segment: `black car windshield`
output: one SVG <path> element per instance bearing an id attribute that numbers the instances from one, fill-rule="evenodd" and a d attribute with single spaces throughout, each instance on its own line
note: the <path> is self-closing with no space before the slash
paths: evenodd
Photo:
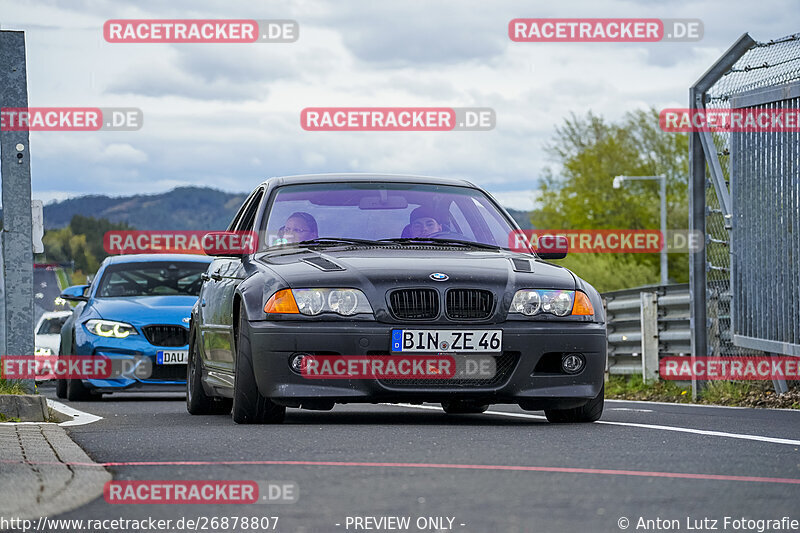
<path id="1" fill-rule="evenodd" d="M 96 297 L 132 297 L 174 295 L 198 296 L 202 281 L 200 275 L 207 270 L 208 264 L 203 262 L 191 262 L 171 261 L 169 262 L 134 262 L 109 265 L 104 271 L 96 293 Z"/>
<path id="2" fill-rule="evenodd" d="M 395 240 L 399 242 L 436 241 L 456 241 L 509 248 L 509 235 L 514 229 L 506 217 L 485 194 L 478 190 L 466 187 L 409 183 L 359 183 L 341 183 L 289 185 L 279 188 L 266 218 L 266 239 L 261 240 L 265 247 L 275 247 L 303 241 L 318 240 L 352 239 L 354 244 L 361 244 L 357 240 L 368 241 Z"/>

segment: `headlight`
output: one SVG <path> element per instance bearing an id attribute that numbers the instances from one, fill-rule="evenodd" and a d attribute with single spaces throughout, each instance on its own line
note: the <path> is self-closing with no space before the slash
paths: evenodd
<path id="1" fill-rule="evenodd" d="M 541 308 L 541 295 L 536 290 L 522 290 L 517 292 L 511 305 L 510 312 L 514 312 L 523 314 L 527 316 L 532 316 L 540 312 Z"/>
<path id="2" fill-rule="evenodd" d="M 89 332 L 96 335 L 104 337 L 110 337 L 119 339 L 128 337 L 130 335 L 137 335 L 138 333 L 134 327 L 128 323 L 97 319 L 93 319 L 86 322 L 85 325 Z"/>
<path id="3" fill-rule="evenodd" d="M 41 356 L 47 356 L 52 355 L 52 351 L 50 348 L 46 347 L 35 347 L 34 355 Z"/>
<path id="4" fill-rule="evenodd" d="M 321 313 L 325 307 L 326 301 L 325 295 L 321 290 L 311 289 L 292 290 L 300 313 L 308 315 L 317 315 Z"/>
<path id="5" fill-rule="evenodd" d="M 593 315 L 594 311 L 587 295 L 580 291 L 556 290 L 524 289 L 516 292 L 508 313 L 518 313 L 528 316 L 532 316 L 543 313 L 548 313 L 561 317 L 569 315 Z"/>
<path id="6" fill-rule="evenodd" d="M 362 313 L 372 313 L 373 311 L 365 295 L 359 289 L 343 288 L 320 288 L 318 289 L 285 289 L 277 292 L 267 302 L 264 309 L 266 313 L 298 313 L 311 316 L 315 316 L 325 312 L 330 312 L 345 316 L 350 316 Z"/>

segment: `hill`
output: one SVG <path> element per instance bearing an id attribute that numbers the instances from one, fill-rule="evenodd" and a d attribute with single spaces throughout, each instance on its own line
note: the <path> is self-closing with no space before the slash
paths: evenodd
<path id="1" fill-rule="evenodd" d="M 125 223 L 139 230 L 196 230 L 200 229 L 219 230 L 225 229 L 246 197 L 248 193 L 228 193 L 210 188 L 192 187 L 180 187 L 166 193 L 123 197 L 112 197 L 100 195 L 81 196 L 44 206 L 44 220 L 46 229 L 62 228 L 67 226 L 75 214 L 118 223 Z"/>

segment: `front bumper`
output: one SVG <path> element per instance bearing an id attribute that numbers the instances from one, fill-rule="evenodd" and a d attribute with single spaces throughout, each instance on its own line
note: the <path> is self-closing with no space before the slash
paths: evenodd
<path id="1" fill-rule="evenodd" d="M 126 390 L 174 392 L 185 392 L 186 376 L 186 365 L 157 365 L 156 356 L 159 350 L 175 351 L 188 350 L 188 346 L 176 347 L 156 347 L 142 338 L 112 339 L 98 339 L 96 343 L 88 343 L 81 345 L 78 351 L 92 355 L 103 356 L 113 359 L 122 359 L 130 362 L 126 368 L 133 368 L 133 361 L 147 359 L 149 368 L 148 377 L 133 371 L 125 373 L 122 377 L 111 379 L 87 379 L 81 380 L 88 388 L 96 392 L 117 392 Z"/>
<path id="2" fill-rule="evenodd" d="M 323 405 L 332 403 L 431 402 L 466 400 L 493 404 L 506 403 L 520 404 L 527 409 L 565 408 L 580 406 L 598 395 L 603 384 L 607 350 L 605 325 L 585 322 L 544 322 L 508 321 L 501 324 L 456 324 L 434 327 L 365 322 L 254 321 L 249 323 L 254 372 L 260 393 L 276 403 L 292 407 Z M 443 380 L 409 381 L 369 379 L 308 379 L 291 370 L 289 359 L 299 353 L 327 355 L 389 355 L 392 329 L 457 329 L 474 330 L 503 329 L 502 359 L 498 359 L 498 375 L 494 380 L 454 382 Z M 582 353 L 586 361 L 586 367 L 578 374 L 566 374 L 546 363 L 564 353 Z"/>

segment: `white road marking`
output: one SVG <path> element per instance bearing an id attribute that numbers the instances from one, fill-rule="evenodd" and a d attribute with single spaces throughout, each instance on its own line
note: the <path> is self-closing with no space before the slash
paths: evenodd
<path id="1" fill-rule="evenodd" d="M 75 409 L 57 401 L 48 398 L 47 403 L 49 407 L 65 415 L 72 417 L 72 419 L 58 424 L 61 426 L 77 426 L 92 423 L 102 419 L 102 417 Z"/>
<path id="2" fill-rule="evenodd" d="M 667 431 L 731 438 L 796 446 L 800 446 L 800 440 L 787 439 L 756 435 L 731 433 L 718 431 L 649 424 L 623 422 L 605 421 L 601 420 L 593 423 L 595 424 L 610 425 Z M 523 413 L 519 413 L 495 411 L 487 411 L 483 414 L 520 418 L 546 420 L 546 416 Z M 405 404 L 382 404 L 385 405 L 394 405 L 411 408 L 442 411 L 441 407 L 433 406 Z"/>
<path id="3" fill-rule="evenodd" d="M 657 405 L 683 407 L 710 408 L 720 409 L 743 410 L 776 411 L 788 411 L 800 414 L 800 409 L 784 408 L 744 407 L 746 406 L 728 406 L 709 404 L 685 403 L 652 401 L 648 400 L 633 400 L 611 399 L 605 399 L 606 403 L 612 402 L 621 403 L 636 403 Z"/>
<path id="4" fill-rule="evenodd" d="M 606 410 L 613 411 L 621 411 L 642 412 L 648 412 L 646 413 L 654 412 L 653 410 L 645 409 L 623 408 L 609 408 Z"/>

